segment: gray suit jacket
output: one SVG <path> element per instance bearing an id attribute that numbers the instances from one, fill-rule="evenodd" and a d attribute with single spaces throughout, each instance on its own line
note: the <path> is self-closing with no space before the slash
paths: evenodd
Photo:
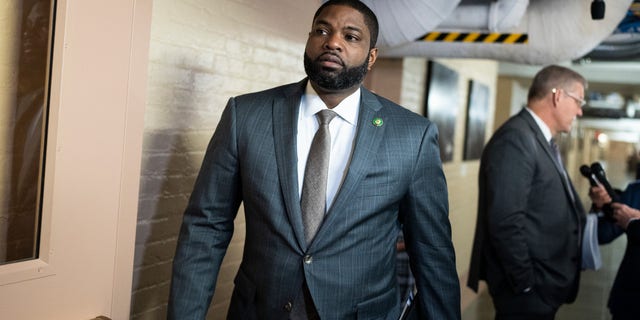
<path id="1" fill-rule="evenodd" d="M 525 311 L 550 312 L 563 303 L 574 301 L 577 292 L 580 268 L 581 239 L 585 218 L 585 211 L 570 181 L 563 178 L 562 170 L 555 160 L 550 147 L 532 116 L 524 108 L 497 130 L 483 151 L 479 176 L 479 199 L 477 224 L 470 268 L 468 286 L 477 291 L 479 279 L 486 280 L 496 306 L 504 311 Z M 532 299 L 521 294 L 526 288 L 533 288 L 529 294 L 538 298 Z"/>
<path id="2" fill-rule="evenodd" d="M 395 272 L 396 242 L 399 230 L 403 226 L 406 244 L 416 278 L 426 319 L 460 319 L 459 288 L 448 216 L 447 189 L 439 158 L 436 127 L 426 119 L 362 88 L 362 99 L 354 148 L 346 177 L 313 242 L 308 246 L 305 241 L 298 192 L 296 136 L 299 105 L 307 80 L 301 82 L 230 99 L 208 148 L 184 217 L 175 257 L 169 305 L 169 319 L 203 319 L 213 294 L 220 265 L 233 233 L 235 217 L 240 204 L 244 203 L 246 234 L 242 261 L 237 274 L 228 319 L 287 319 L 291 304 L 305 279 L 321 319 L 394 319 L 400 311 Z M 383 120 L 382 126 L 375 126 L 372 122 L 376 117 Z"/>

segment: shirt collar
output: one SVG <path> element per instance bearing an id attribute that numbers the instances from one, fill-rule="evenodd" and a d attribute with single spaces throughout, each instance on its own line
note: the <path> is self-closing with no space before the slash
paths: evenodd
<path id="1" fill-rule="evenodd" d="M 355 92 L 347 97 L 334 108 L 332 110 L 338 114 L 342 119 L 355 126 L 357 122 L 357 117 L 361 99 L 361 90 L 359 87 Z M 321 110 L 328 108 L 319 96 L 308 80 L 303 99 L 302 109 L 301 111 L 305 117 L 311 117 Z"/>
<path id="2" fill-rule="evenodd" d="M 550 141 L 553 137 L 550 129 L 542 119 L 533 112 L 530 108 L 526 107 L 525 108 L 531 115 L 535 121 L 542 132 L 546 140 L 546 141 Z"/>

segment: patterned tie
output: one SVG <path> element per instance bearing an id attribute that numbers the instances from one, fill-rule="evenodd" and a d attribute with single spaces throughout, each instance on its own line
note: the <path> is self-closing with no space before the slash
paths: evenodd
<path id="1" fill-rule="evenodd" d="M 563 175 L 564 180 L 565 180 L 568 192 L 572 200 L 575 201 L 575 198 L 573 193 L 571 189 L 571 185 L 567 174 L 562 162 L 562 160 L 558 145 L 555 143 L 555 139 L 551 138 L 549 143 L 554 156 L 557 163 L 560 167 Z"/>
<path id="2" fill-rule="evenodd" d="M 325 109 L 316 114 L 320 123 L 319 127 L 312 141 L 305 169 L 301 198 L 301 204 L 302 214 L 305 236 L 307 243 L 311 243 L 324 217 L 326 208 L 326 190 L 331 144 L 331 139 L 329 129 L 329 123 L 337 114 L 329 109 Z"/>
<path id="3" fill-rule="evenodd" d="M 558 145 L 555 143 L 555 139 L 551 138 L 549 143 L 554 155 L 557 162 L 563 169 L 564 170 L 560 153 Z"/>

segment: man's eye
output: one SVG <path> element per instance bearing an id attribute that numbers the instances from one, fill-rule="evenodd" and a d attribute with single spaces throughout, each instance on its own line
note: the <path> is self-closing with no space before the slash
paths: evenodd
<path id="1" fill-rule="evenodd" d="M 359 37 L 355 36 L 356 35 L 347 34 L 345 37 L 346 40 L 351 41 L 359 41 Z"/>

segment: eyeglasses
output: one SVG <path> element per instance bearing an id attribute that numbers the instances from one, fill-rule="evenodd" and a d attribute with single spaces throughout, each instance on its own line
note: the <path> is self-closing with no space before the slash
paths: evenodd
<path id="1" fill-rule="evenodd" d="M 587 101 L 583 99 L 568 91 L 560 89 L 566 94 L 566 95 L 572 98 L 577 101 L 580 107 L 584 107 L 586 105 Z M 555 93 L 557 93 L 558 89 L 554 88 L 552 88 L 552 92 Z"/>

